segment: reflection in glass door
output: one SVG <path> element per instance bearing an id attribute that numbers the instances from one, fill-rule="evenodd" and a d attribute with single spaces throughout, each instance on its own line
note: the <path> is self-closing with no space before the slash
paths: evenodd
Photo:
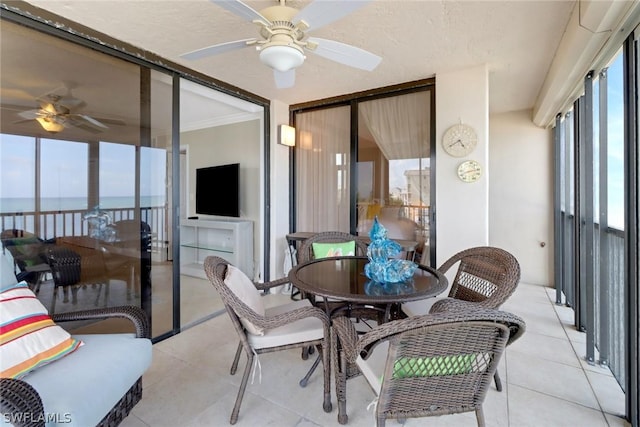
<path id="1" fill-rule="evenodd" d="M 430 116 L 431 91 L 422 91 L 403 95 L 387 97 L 358 103 L 358 159 L 357 230 L 358 234 L 367 234 L 375 217 L 387 228 L 388 236 L 393 239 L 412 240 L 418 241 L 419 258 L 417 260 L 430 265 L 429 242 L 430 229 L 429 212 L 431 195 L 430 188 Z"/>

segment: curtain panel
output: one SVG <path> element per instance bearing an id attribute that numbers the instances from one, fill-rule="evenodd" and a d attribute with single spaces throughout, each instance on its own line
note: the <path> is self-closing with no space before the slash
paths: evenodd
<path id="1" fill-rule="evenodd" d="M 297 200 L 296 209 L 297 215 L 296 222 L 298 231 L 320 232 L 325 231 L 340 231 L 349 232 L 350 226 L 349 210 L 350 184 L 350 107 L 344 106 L 296 114 L 297 145 L 296 150 L 296 194 Z"/>

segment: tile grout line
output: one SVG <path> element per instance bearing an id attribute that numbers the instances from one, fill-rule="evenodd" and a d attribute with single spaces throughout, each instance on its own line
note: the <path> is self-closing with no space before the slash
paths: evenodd
<path id="1" fill-rule="evenodd" d="M 609 422 L 606 416 L 598 395 L 594 387 L 587 374 L 587 372 L 582 363 L 583 359 L 578 355 L 574 346 L 571 341 L 564 324 L 556 308 L 557 304 L 551 298 L 548 292 L 547 293 L 545 289 L 545 294 L 550 303 L 551 304 L 559 324 L 562 329 L 565 336 L 570 345 L 572 350 L 579 362 L 579 367 L 581 370 L 597 403 L 600 412 L 604 420 L 606 425 L 609 426 Z"/>

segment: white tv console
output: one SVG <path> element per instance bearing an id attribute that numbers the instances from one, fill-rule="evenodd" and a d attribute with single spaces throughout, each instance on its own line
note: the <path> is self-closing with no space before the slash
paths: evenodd
<path id="1" fill-rule="evenodd" d="M 253 278 L 253 270 L 254 266 L 253 257 L 253 221 L 242 219 L 189 219 L 181 221 L 180 240 L 181 273 L 206 279 L 203 263 L 205 258 L 210 255 L 214 255 L 223 258 L 244 272 L 249 278 Z"/>

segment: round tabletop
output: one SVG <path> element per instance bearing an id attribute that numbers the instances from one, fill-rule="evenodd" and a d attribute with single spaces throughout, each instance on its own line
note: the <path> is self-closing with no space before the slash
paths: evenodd
<path id="1" fill-rule="evenodd" d="M 334 257 L 315 259 L 295 266 L 289 273 L 289 279 L 294 286 L 308 293 L 319 296 L 337 299 L 348 302 L 379 304 L 399 303 L 423 299 L 437 295 L 445 291 L 448 285 L 447 278 L 436 269 L 419 264 L 411 280 L 401 283 L 380 283 L 372 281 L 364 275 L 364 267 L 369 261 L 367 257 Z"/>

